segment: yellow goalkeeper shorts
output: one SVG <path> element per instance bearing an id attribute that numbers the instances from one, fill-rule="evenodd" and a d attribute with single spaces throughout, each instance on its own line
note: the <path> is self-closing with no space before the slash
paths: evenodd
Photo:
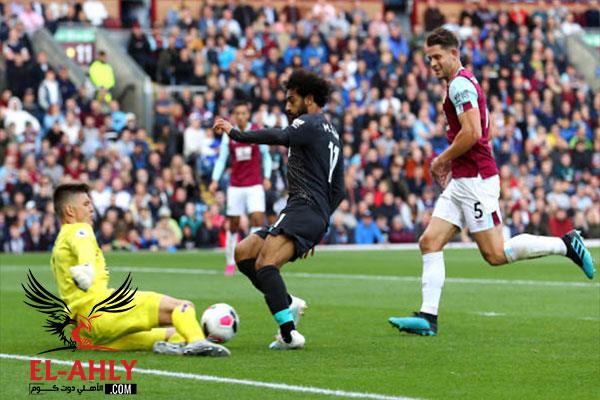
<path id="1" fill-rule="evenodd" d="M 163 295 L 155 292 L 145 291 L 140 291 L 135 294 L 133 301 L 126 308 L 132 305 L 135 306 L 128 311 L 114 313 L 104 312 L 96 312 L 88 317 L 88 314 L 98 302 L 101 302 L 104 298 L 99 299 L 95 302 L 90 302 L 86 306 L 80 307 L 80 310 L 86 310 L 85 314 L 78 314 L 77 319 L 79 324 L 83 323 L 89 326 L 91 325 L 91 329 L 81 328 L 80 335 L 91 340 L 93 345 L 100 345 L 111 342 L 125 335 L 142 331 L 147 331 L 159 326 L 159 309 L 160 301 Z"/>

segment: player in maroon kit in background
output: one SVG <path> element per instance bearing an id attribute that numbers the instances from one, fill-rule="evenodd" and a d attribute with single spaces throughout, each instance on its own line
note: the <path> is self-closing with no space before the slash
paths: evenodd
<path id="1" fill-rule="evenodd" d="M 425 53 L 436 77 L 447 82 L 446 97 L 442 106 L 448 123 L 447 135 L 450 146 L 431 162 L 431 174 L 444 189 L 436 204 L 431 221 L 419 240 L 419 244 L 423 259 L 422 292 L 423 300 L 421 310 L 412 317 L 401 318 L 393 317 L 388 321 L 401 331 L 427 336 L 435 336 L 437 332 L 437 315 L 445 274 L 443 248 L 460 229 L 467 227 L 475 240 L 483 257 L 490 265 L 499 266 L 519 260 L 534 258 L 553 254 L 566 256 L 578 265 L 589 279 L 593 279 L 595 270 L 591 256 L 578 233 L 573 230 L 562 237 L 547 237 L 524 234 L 518 235 L 505 242 L 503 237 L 499 201 L 500 188 L 498 172 L 489 142 L 489 128 L 490 124 L 485 95 L 474 75 L 461 65 L 458 39 L 453 33 L 443 28 L 438 28 L 426 38 Z"/>
<path id="2" fill-rule="evenodd" d="M 272 162 L 269 152 L 269 146 L 237 142 L 224 135 L 219 154 L 212 175 L 212 181 L 209 187 L 210 192 L 215 192 L 218 187 L 218 183 L 224 171 L 229 157 L 231 161 L 231 168 L 230 183 L 227 189 L 227 216 L 229 224 L 229 229 L 226 233 L 226 262 L 225 275 L 233 275 L 235 271 L 234 251 L 238 238 L 240 216 L 247 213 L 250 218 L 250 233 L 253 233 L 261 228 L 265 222 L 265 191 L 269 190 Z M 259 128 L 249 123 L 250 115 L 249 104 L 242 102 L 234 104 L 232 115 L 234 124 L 242 131 L 254 130 Z"/>

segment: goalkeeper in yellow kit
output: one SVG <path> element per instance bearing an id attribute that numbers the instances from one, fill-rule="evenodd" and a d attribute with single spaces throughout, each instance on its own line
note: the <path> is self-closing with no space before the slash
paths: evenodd
<path id="1" fill-rule="evenodd" d="M 152 350 L 158 353 L 209 356 L 221 357 L 230 355 L 229 349 L 206 340 L 197 319 L 194 305 L 190 301 L 177 299 L 154 292 L 136 292 L 130 305 L 134 306 L 123 312 L 114 313 L 106 312 L 95 318 L 87 335 L 92 344 L 119 350 Z M 74 320 L 80 321 L 88 316 L 95 306 L 113 293 L 114 289 L 108 289 L 109 274 L 103 254 L 97 243 L 92 227 L 94 209 L 89 193 L 89 187 L 82 183 L 70 183 L 60 185 L 56 188 L 53 198 L 55 210 L 61 221 L 61 227 L 52 253 L 51 268 L 58 286 L 59 294 L 70 310 Z"/>

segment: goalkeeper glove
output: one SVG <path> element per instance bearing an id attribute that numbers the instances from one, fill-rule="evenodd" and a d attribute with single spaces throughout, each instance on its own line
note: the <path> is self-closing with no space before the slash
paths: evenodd
<path id="1" fill-rule="evenodd" d="M 70 272 L 72 277 L 76 284 L 81 290 L 86 291 L 90 288 L 93 283 L 94 277 L 94 268 L 88 263 L 71 267 L 70 268 Z"/>

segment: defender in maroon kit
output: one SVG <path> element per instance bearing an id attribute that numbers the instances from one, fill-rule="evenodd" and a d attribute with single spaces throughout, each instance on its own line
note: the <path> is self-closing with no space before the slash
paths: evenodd
<path id="1" fill-rule="evenodd" d="M 423 261 L 422 292 L 423 300 L 420 312 L 411 317 L 402 318 L 392 317 L 388 321 L 401 331 L 428 336 L 437 335 L 437 315 L 445 274 L 443 248 L 460 229 L 467 227 L 475 240 L 484 259 L 491 265 L 498 266 L 520 260 L 555 254 L 567 256 L 580 267 L 588 278 L 592 279 L 595 272 L 591 256 L 578 233 L 574 230 L 562 237 L 543 237 L 526 234 L 518 235 L 505 242 L 503 237 L 499 204 L 500 187 L 498 173 L 489 142 L 489 130 L 490 124 L 485 95 L 473 74 L 462 66 L 459 57 L 459 42 L 453 33 L 443 28 L 438 28 L 427 37 L 425 49 L 430 65 L 436 77 L 448 82 L 443 108 L 448 124 L 447 138 L 450 146 L 432 162 L 431 169 L 433 176 L 440 185 L 445 188 L 436 204 L 431 221 L 419 241 Z"/>
<path id="2" fill-rule="evenodd" d="M 231 172 L 229 185 L 227 189 L 227 216 L 229 224 L 229 229 L 226 233 L 226 262 L 225 275 L 233 275 L 235 270 L 234 252 L 238 239 L 239 224 L 240 216 L 248 213 L 250 220 L 250 233 L 257 232 L 265 223 L 265 191 L 271 187 L 270 180 L 272 169 L 272 162 L 268 145 L 260 145 L 253 143 L 242 143 L 234 140 L 225 135 L 222 140 L 219 156 L 212 173 L 212 181 L 208 189 L 214 193 L 217 189 L 219 181 L 225 169 L 228 159 L 230 160 Z M 250 110 L 248 104 L 240 101 L 233 106 L 233 121 L 240 130 L 254 130 L 259 128 L 249 123 L 250 117 Z"/>

